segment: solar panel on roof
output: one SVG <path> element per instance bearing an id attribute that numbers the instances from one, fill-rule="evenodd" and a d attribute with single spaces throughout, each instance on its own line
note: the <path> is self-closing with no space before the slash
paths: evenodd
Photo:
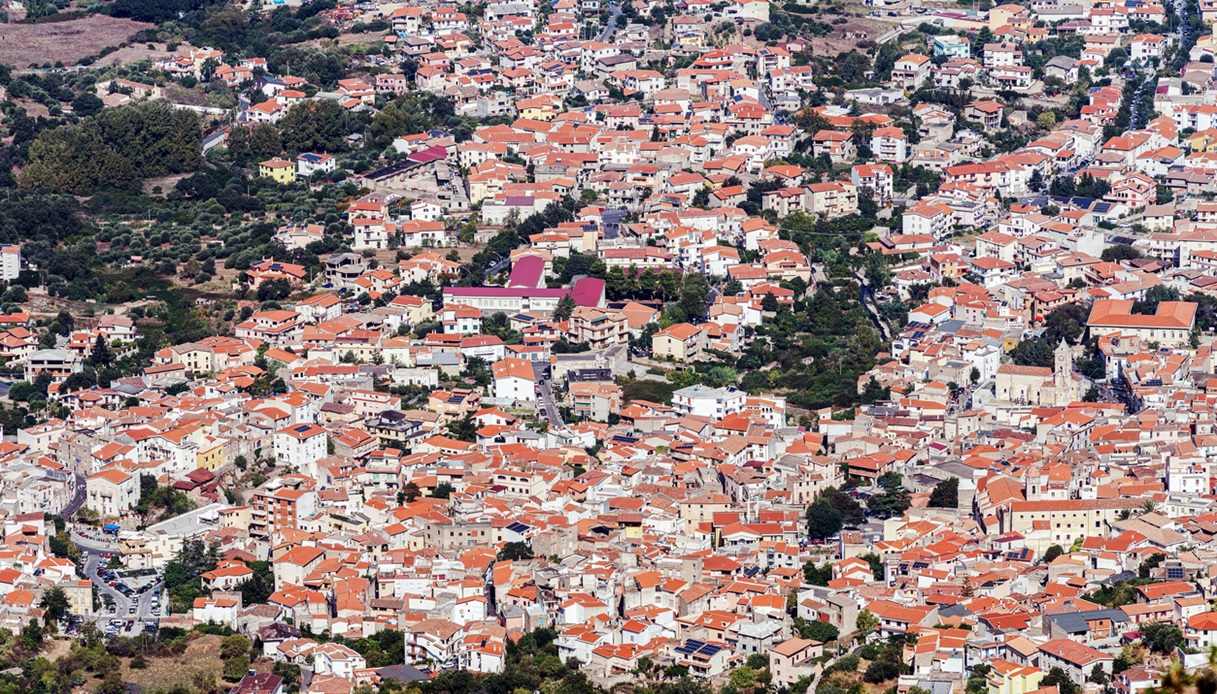
<path id="1" fill-rule="evenodd" d="M 529 528 L 530 527 L 526 525 L 517 521 L 512 523 L 507 526 L 507 529 L 517 533 L 520 533 Z"/>
<path id="2" fill-rule="evenodd" d="M 712 656 L 718 653 L 722 649 L 718 646 L 710 644 L 704 644 L 698 651 L 703 654 L 708 656 Z"/>

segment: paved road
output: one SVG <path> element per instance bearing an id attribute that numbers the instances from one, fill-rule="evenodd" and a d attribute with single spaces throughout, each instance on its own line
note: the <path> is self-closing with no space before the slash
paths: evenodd
<path id="1" fill-rule="evenodd" d="M 869 284 L 864 272 L 854 271 L 854 277 L 859 281 L 860 300 L 871 321 L 879 331 L 885 342 L 891 341 L 892 337 L 891 332 L 887 324 L 882 318 L 875 301 L 872 287 Z"/>
<path id="2" fill-rule="evenodd" d="M 622 13 L 621 5 L 617 3 L 613 3 L 609 5 L 610 15 L 603 28 L 596 40 L 600 42 L 606 42 L 615 30 L 617 21 Z"/>
<path id="3" fill-rule="evenodd" d="M 1139 111 L 1140 104 L 1144 96 L 1144 91 L 1150 84 L 1151 78 L 1144 78 L 1138 85 L 1138 89 L 1133 93 L 1132 102 L 1129 106 L 1130 113 L 1129 126 L 1132 129 L 1139 129 L 1143 124 L 1141 121 L 1141 115 Z"/>
<path id="4" fill-rule="evenodd" d="M 759 96 L 759 102 L 766 111 L 769 112 L 773 111 L 772 102 L 768 93 L 769 89 L 768 85 L 766 83 L 762 83 L 758 92 Z"/>
<path id="5" fill-rule="evenodd" d="M 488 266 L 483 276 L 488 279 L 494 276 L 506 268 L 510 261 L 510 257 L 504 257 L 502 258 L 498 258 Z"/>
<path id="6" fill-rule="evenodd" d="M 84 552 L 91 552 L 96 553 L 117 551 L 117 545 L 109 539 L 105 539 L 89 537 L 81 534 L 74 528 L 70 533 L 70 539 Z"/>
<path id="7" fill-rule="evenodd" d="M 1170 4 L 1174 12 L 1178 18 L 1178 30 L 1180 46 L 1194 45 L 1192 42 L 1192 38 L 1193 27 L 1189 24 L 1190 4 L 1189 0 L 1171 0 Z"/>
<path id="8" fill-rule="evenodd" d="M 906 29 L 901 25 L 886 32 L 878 37 L 875 41 L 878 44 L 884 44 L 889 42 L 902 34 Z"/>
<path id="9" fill-rule="evenodd" d="M 86 497 L 87 482 L 83 473 L 75 472 L 75 491 L 73 497 L 64 508 L 61 515 L 66 520 L 70 519 L 83 505 Z"/>
<path id="10" fill-rule="evenodd" d="M 551 429 L 556 430 L 565 429 L 565 424 L 554 399 L 551 379 L 546 376 L 545 371 L 546 365 L 535 361 L 533 365 L 534 375 L 538 383 L 543 409 Z"/>

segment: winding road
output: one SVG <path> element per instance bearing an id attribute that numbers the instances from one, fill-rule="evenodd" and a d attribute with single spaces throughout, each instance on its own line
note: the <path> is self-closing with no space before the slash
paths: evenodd
<path id="1" fill-rule="evenodd" d="M 87 484 L 85 476 L 79 472 L 74 472 L 75 484 L 74 495 L 62 511 L 61 515 L 65 520 L 69 520 L 83 505 L 86 498 Z"/>

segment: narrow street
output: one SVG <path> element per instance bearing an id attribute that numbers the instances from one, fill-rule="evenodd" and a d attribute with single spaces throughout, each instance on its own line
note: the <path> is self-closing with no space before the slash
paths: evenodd
<path id="1" fill-rule="evenodd" d="M 547 364 L 533 362 L 534 375 L 538 384 L 539 394 L 545 415 L 545 418 L 551 429 L 556 430 L 565 429 L 565 424 L 555 401 L 552 386 L 552 380 L 547 376 Z"/>
<path id="2" fill-rule="evenodd" d="M 885 341 L 890 341 L 892 337 L 891 330 L 882 317 L 874 300 L 874 294 L 864 274 L 855 270 L 854 275 L 859 284 L 859 299 L 868 316 Z"/>
<path id="3" fill-rule="evenodd" d="M 81 472 L 74 473 L 75 481 L 75 488 L 73 497 L 64 508 L 61 514 L 65 520 L 69 520 L 83 506 L 86 496 L 86 478 Z"/>
<path id="4" fill-rule="evenodd" d="M 615 30 L 617 22 L 622 13 L 622 8 L 620 3 L 611 3 L 609 6 L 609 16 L 604 27 L 601 31 L 596 40 L 602 42 L 607 42 Z"/>

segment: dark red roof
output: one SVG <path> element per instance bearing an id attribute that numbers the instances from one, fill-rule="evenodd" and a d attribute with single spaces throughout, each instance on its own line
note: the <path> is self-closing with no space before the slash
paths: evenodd
<path id="1" fill-rule="evenodd" d="M 422 164 L 429 163 L 438 160 L 447 158 L 447 150 L 445 147 L 436 145 L 410 154 L 407 158 L 408 160 Z"/>
<path id="2" fill-rule="evenodd" d="M 205 468 L 200 468 L 190 472 L 186 477 L 197 484 L 203 484 L 215 478 L 215 474 Z"/>

